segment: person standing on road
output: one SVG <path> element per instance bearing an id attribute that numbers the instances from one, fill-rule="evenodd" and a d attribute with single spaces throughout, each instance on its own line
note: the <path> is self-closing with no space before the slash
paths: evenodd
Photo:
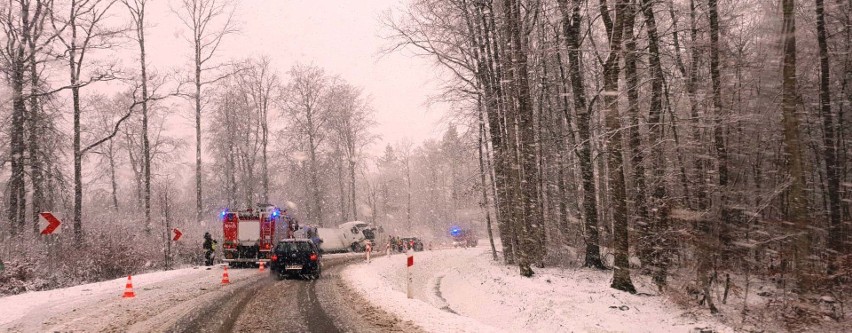
<path id="1" fill-rule="evenodd" d="M 213 263 L 216 241 L 212 239 L 212 237 L 209 232 L 205 232 L 204 239 L 203 248 L 205 252 L 205 266 L 211 266 Z"/>

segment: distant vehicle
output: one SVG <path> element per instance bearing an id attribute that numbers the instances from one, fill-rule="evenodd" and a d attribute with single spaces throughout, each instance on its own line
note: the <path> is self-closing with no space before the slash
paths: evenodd
<path id="1" fill-rule="evenodd" d="M 401 238 L 403 245 L 406 249 L 412 249 L 417 252 L 425 250 L 424 249 L 423 241 L 416 237 L 403 237 L 405 238 Z"/>
<path id="2" fill-rule="evenodd" d="M 273 205 L 263 204 L 253 208 L 237 211 L 224 210 L 220 215 L 223 231 L 223 240 L 222 244 L 223 260 L 231 266 L 250 264 L 270 261 L 276 232 L 276 224 L 284 224 L 288 223 L 281 217 L 285 212 Z"/>
<path id="3" fill-rule="evenodd" d="M 278 242 L 275 248 L 270 267 L 271 272 L 276 273 L 278 278 L 282 278 L 288 276 L 298 276 L 316 279 L 320 278 L 321 272 L 321 254 L 319 248 L 309 239 L 283 239 Z"/>
<path id="4" fill-rule="evenodd" d="M 476 247 L 478 243 L 478 239 L 475 233 L 472 229 L 454 226 L 450 230 L 450 235 L 453 239 L 453 246 L 466 248 L 467 247 Z"/>
<path id="5" fill-rule="evenodd" d="M 376 232 L 376 228 L 365 222 L 359 221 L 345 222 L 336 228 L 316 228 L 306 227 L 301 229 L 295 233 L 295 238 L 311 238 L 315 239 L 323 253 L 344 252 L 348 251 L 357 252 L 363 252 L 366 244 L 369 241 L 375 244 Z M 316 235 L 309 235 L 314 232 Z"/>

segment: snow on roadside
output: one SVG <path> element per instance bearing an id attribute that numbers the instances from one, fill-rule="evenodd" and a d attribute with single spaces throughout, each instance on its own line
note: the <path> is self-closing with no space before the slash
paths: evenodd
<path id="1" fill-rule="evenodd" d="M 25 318 L 29 320 L 45 320 L 49 317 L 64 313 L 73 312 L 80 308 L 94 305 L 108 301 L 120 300 L 126 286 L 127 278 L 123 277 L 117 279 L 59 289 L 31 292 L 0 298 L 0 328 L 7 327 L 21 321 Z M 191 267 L 174 270 L 149 273 L 132 276 L 133 287 L 137 297 L 144 297 L 148 290 L 159 289 L 179 279 L 197 280 L 201 283 L 216 286 L 222 271 L 221 266 L 216 266 L 210 272 L 203 267 Z M 232 283 L 254 275 L 254 270 L 229 270 L 229 277 Z"/>
<path id="2" fill-rule="evenodd" d="M 415 257 L 414 273 L 415 299 L 406 299 L 405 255 L 399 254 L 375 259 L 372 263 L 352 265 L 343 272 L 343 278 L 370 301 L 404 320 L 410 320 L 428 331 L 439 332 L 493 332 L 497 331 L 554 332 L 688 332 L 697 328 L 712 328 L 717 332 L 733 332 L 733 330 L 709 318 L 698 320 L 660 297 L 632 295 L 609 288 L 611 272 L 601 272 L 583 269 L 565 269 L 553 268 L 537 269 L 534 278 L 522 278 L 517 273 L 517 268 L 493 263 L 486 247 L 471 249 L 453 249 L 430 252 L 416 252 Z"/>
<path id="3" fill-rule="evenodd" d="M 396 254 L 373 259 L 371 263 L 352 265 L 343 270 L 341 274 L 344 281 L 371 303 L 403 320 L 409 320 L 426 331 L 433 332 L 497 332 L 496 328 L 438 309 L 427 301 L 422 300 L 421 295 L 414 299 L 408 299 L 406 295 L 406 255 Z M 415 260 L 415 284 L 420 284 L 415 293 L 422 295 L 425 282 L 427 275 L 422 272 L 418 260 L 422 257 L 418 255 Z"/>

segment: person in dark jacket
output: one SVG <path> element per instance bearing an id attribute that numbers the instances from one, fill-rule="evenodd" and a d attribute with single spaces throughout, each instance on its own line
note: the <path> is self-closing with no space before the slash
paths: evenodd
<path id="1" fill-rule="evenodd" d="M 213 264 L 215 247 L 217 243 L 215 240 L 213 240 L 209 232 L 205 232 L 204 239 L 203 248 L 205 252 L 205 265 L 210 266 Z"/>

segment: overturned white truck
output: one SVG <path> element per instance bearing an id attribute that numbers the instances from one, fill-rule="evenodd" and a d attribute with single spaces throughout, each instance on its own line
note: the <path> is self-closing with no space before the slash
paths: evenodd
<path id="1" fill-rule="evenodd" d="M 353 221 L 343 223 L 336 228 L 320 228 L 308 226 L 300 228 L 294 235 L 297 238 L 310 238 L 319 245 L 321 251 L 325 253 L 344 252 L 350 251 L 355 252 L 362 252 L 365 248 L 365 246 L 368 241 L 375 245 L 377 229 L 368 223 L 360 221 Z"/>

